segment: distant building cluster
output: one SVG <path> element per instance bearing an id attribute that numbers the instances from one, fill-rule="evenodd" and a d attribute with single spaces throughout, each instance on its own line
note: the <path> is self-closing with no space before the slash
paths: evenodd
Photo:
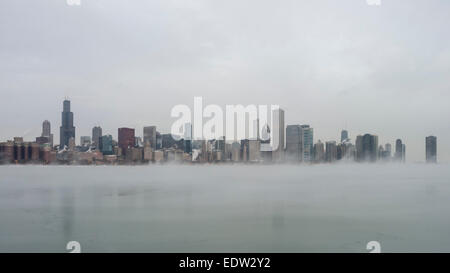
<path id="1" fill-rule="evenodd" d="M 199 163 L 239 162 L 246 163 L 278 163 L 282 162 L 311 164 L 318 163 L 330 163 L 338 161 L 374 162 L 381 161 L 388 161 L 405 162 L 406 152 L 406 147 L 401 139 L 396 139 L 394 151 L 391 144 L 379 145 L 378 136 L 370 134 L 358 135 L 352 144 L 348 131 L 342 129 L 340 142 L 332 141 L 323 142 L 319 140 L 314 143 L 314 130 L 308 125 L 285 125 L 284 118 L 284 111 L 280 109 L 274 110 L 273 115 L 274 122 L 272 128 L 266 125 L 262 133 L 269 134 L 271 130 L 277 132 L 272 140 L 259 137 L 259 120 L 257 126 L 258 137 L 228 142 L 225 137 L 209 140 L 194 140 L 192 136 L 192 124 L 185 124 L 184 135 L 174 138 L 171 133 L 165 134 L 158 132 L 156 126 L 147 126 L 143 128 L 143 138 L 136 136 L 135 128 L 118 128 L 118 138 L 116 142 L 110 134 L 103 135 L 102 129 L 99 125 L 92 129 L 92 136 L 81 136 L 78 146 L 75 141 L 76 131 L 74 124 L 74 117 L 69 100 L 64 100 L 61 118 L 60 137 L 59 145 L 53 144 L 53 136 L 50 122 L 46 120 L 42 125 L 42 134 L 32 142 L 25 142 L 22 137 L 16 137 L 12 140 L 0 143 L 0 163 L 7 164 L 13 163 L 18 164 L 34 163 L 53 164 L 139 164 L 168 162 Z M 437 163 L 437 137 L 430 136 L 425 139 L 426 155 L 426 162 Z"/>

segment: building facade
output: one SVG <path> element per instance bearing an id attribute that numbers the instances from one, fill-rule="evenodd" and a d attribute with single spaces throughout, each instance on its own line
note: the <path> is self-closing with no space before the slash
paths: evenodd
<path id="1" fill-rule="evenodd" d="M 156 149 L 157 145 L 157 135 L 156 126 L 145 126 L 143 130 L 143 140 L 144 144 L 146 143 L 150 143 L 150 147 L 153 149 Z"/>
<path id="2" fill-rule="evenodd" d="M 357 161 L 373 162 L 377 161 L 379 152 L 378 149 L 379 148 L 378 143 L 378 136 L 369 134 L 366 134 L 362 136 L 361 135 L 357 136 L 356 145 Z"/>
<path id="3" fill-rule="evenodd" d="M 75 138 L 75 129 L 73 121 L 74 119 L 73 113 L 71 112 L 71 108 L 70 101 L 68 100 L 64 100 L 63 105 L 62 120 L 62 124 L 60 128 L 60 149 L 64 149 L 64 147 L 69 145 L 69 139 L 74 138 Z"/>
<path id="4" fill-rule="evenodd" d="M 429 163 L 436 163 L 437 161 L 437 140 L 436 136 L 430 136 L 426 137 L 426 162 Z"/>
<path id="5" fill-rule="evenodd" d="M 135 141 L 135 129 L 129 128 L 119 128 L 118 131 L 118 144 L 119 148 L 121 148 L 123 154 L 126 154 L 126 151 L 131 148 L 134 147 Z"/>
<path id="6" fill-rule="evenodd" d="M 314 142 L 313 135 L 313 128 L 312 128 L 308 125 L 302 125 L 301 128 L 301 133 L 302 141 L 301 139 L 302 145 L 302 161 L 308 163 L 312 161 L 313 159 L 313 148 Z"/>
<path id="7" fill-rule="evenodd" d="M 92 144 L 97 148 L 99 148 L 100 140 L 102 136 L 102 128 L 99 126 L 94 126 L 92 130 Z"/>
<path id="8" fill-rule="evenodd" d="M 104 135 L 100 138 L 99 147 L 100 151 L 104 154 L 102 155 L 112 155 L 114 154 L 113 145 L 113 139 L 111 135 Z"/>
<path id="9" fill-rule="evenodd" d="M 302 135 L 301 126 L 299 125 L 287 125 L 286 130 L 286 160 L 290 162 L 298 162 L 302 160 L 303 145 L 302 144 Z"/>

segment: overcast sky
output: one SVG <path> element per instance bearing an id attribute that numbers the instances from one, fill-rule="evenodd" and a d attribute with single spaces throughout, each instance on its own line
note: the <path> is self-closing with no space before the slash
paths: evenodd
<path id="1" fill-rule="evenodd" d="M 347 128 L 353 141 L 361 133 L 377 133 L 381 145 L 399 138 L 406 142 L 407 161 L 423 161 L 425 136 L 432 134 L 438 136 L 438 156 L 440 161 L 450 161 L 450 127 L 450 0 L 408 0 L 382 1 L 380 6 L 369 6 L 365 0 L 314 0 L 309 1 L 289 0 L 238 0 L 163 0 L 157 1 L 81 0 L 81 6 L 68 6 L 65 0 L 1 0 L 0 5 L 0 141 L 23 135 L 27 141 L 40 134 L 42 121 L 51 120 L 55 141 L 59 143 L 60 114 L 64 97 L 71 98 L 78 143 L 80 135 L 90 135 L 92 126 L 101 125 L 104 132 L 116 136 L 118 127 L 135 127 L 140 136 L 144 125 L 156 125 L 159 131 L 168 132 L 174 119 L 170 117 L 170 109 L 177 104 L 186 104 L 192 107 L 194 96 L 203 96 L 205 104 L 278 104 L 286 111 L 286 124 L 309 124 L 314 127 L 315 141 L 339 140 L 341 129 Z"/>

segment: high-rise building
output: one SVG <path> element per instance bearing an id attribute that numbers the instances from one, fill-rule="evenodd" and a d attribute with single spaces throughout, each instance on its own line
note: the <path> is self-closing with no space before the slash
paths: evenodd
<path id="1" fill-rule="evenodd" d="M 313 158 L 313 147 L 314 143 L 313 136 L 313 128 L 312 128 L 308 125 L 302 125 L 301 128 L 301 133 L 302 141 L 301 139 L 302 145 L 302 161 L 305 162 L 311 162 Z"/>
<path id="2" fill-rule="evenodd" d="M 15 155 L 14 148 L 14 142 L 12 141 L 8 141 L 6 142 L 0 143 L 0 163 L 10 163 L 14 161 L 14 153 Z"/>
<path id="3" fill-rule="evenodd" d="M 340 159 L 350 160 L 354 160 L 355 154 L 355 146 L 347 140 L 347 141 L 344 142 L 339 144 L 340 150 Z"/>
<path id="4" fill-rule="evenodd" d="M 392 155 L 392 145 L 390 143 L 386 143 L 388 144 L 385 144 L 385 150 L 386 156 L 390 158 Z"/>
<path id="5" fill-rule="evenodd" d="M 325 151 L 324 144 L 319 140 L 314 146 L 314 161 L 316 162 L 320 162 L 324 161 Z"/>
<path id="6" fill-rule="evenodd" d="M 426 162 L 429 163 L 436 163 L 437 161 L 437 140 L 436 136 L 430 136 L 426 137 Z"/>
<path id="7" fill-rule="evenodd" d="M 134 147 L 135 141 L 135 129 L 129 128 L 119 128 L 118 131 L 118 145 L 121 149 L 123 154 L 125 154 L 129 148 L 130 148 Z"/>
<path id="8" fill-rule="evenodd" d="M 347 130 L 342 130 L 341 133 L 341 143 L 345 142 L 349 139 L 348 132 Z"/>
<path id="9" fill-rule="evenodd" d="M 45 120 L 42 125 L 42 132 L 41 136 L 45 136 L 46 137 L 50 136 L 51 132 L 51 125 L 49 121 L 47 120 Z"/>
<path id="10" fill-rule="evenodd" d="M 63 149 L 64 147 L 69 145 L 69 139 L 71 138 L 75 138 L 75 128 L 73 124 L 73 113 L 71 112 L 70 105 L 70 101 L 68 100 L 64 100 L 63 105 L 62 120 L 62 124 L 60 128 L 60 149 Z"/>
<path id="11" fill-rule="evenodd" d="M 369 161 L 373 162 L 377 160 L 378 156 L 378 136 L 369 134 L 366 134 L 362 136 L 358 136 L 356 141 L 357 145 L 357 160 L 360 161 Z"/>
<path id="12" fill-rule="evenodd" d="M 99 145 L 99 149 L 103 154 L 104 155 L 112 155 L 114 154 L 113 145 L 113 140 L 111 135 L 103 135 L 100 139 Z"/>
<path id="13" fill-rule="evenodd" d="M 231 145 L 231 161 L 236 162 L 240 161 L 240 144 L 237 142 L 233 142 Z"/>
<path id="14" fill-rule="evenodd" d="M 328 162 L 333 162 L 337 160 L 337 148 L 336 141 L 327 141 L 325 147 L 326 145 L 325 157 L 325 161 Z"/>
<path id="15" fill-rule="evenodd" d="M 391 144 L 387 143 L 384 147 L 382 146 L 380 146 L 379 151 L 379 156 L 381 160 L 387 161 L 391 160 L 391 155 L 392 149 Z"/>
<path id="16" fill-rule="evenodd" d="M 157 145 L 157 135 L 156 126 L 145 126 L 143 130 L 143 139 L 144 143 L 150 143 L 150 145 L 152 149 L 156 149 Z"/>
<path id="17" fill-rule="evenodd" d="M 242 141 L 241 139 L 240 154 L 240 158 L 242 158 L 242 161 L 247 162 L 249 157 L 249 140 L 247 139 L 243 139 Z"/>
<path id="18" fill-rule="evenodd" d="M 51 123 L 47 120 L 45 120 L 42 125 L 42 132 L 41 137 L 44 137 L 48 139 L 47 143 L 49 143 L 52 148 L 53 146 L 53 134 L 51 132 Z"/>
<path id="19" fill-rule="evenodd" d="M 343 149 L 344 151 L 342 143 L 337 143 L 336 148 L 337 153 L 336 154 L 336 160 L 341 160 L 343 157 Z"/>
<path id="20" fill-rule="evenodd" d="M 286 130 L 286 160 L 294 162 L 303 160 L 302 159 L 302 146 L 303 148 L 302 141 L 302 135 L 301 126 L 299 125 L 287 125 Z"/>
<path id="21" fill-rule="evenodd" d="M 102 128 L 99 126 L 94 126 L 92 130 L 92 143 L 96 148 L 100 148 L 99 147 L 100 140 L 102 136 Z"/>
<path id="22" fill-rule="evenodd" d="M 395 149 L 395 160 L 398 161 L 403 161 L 403 146 L 401 138 L 396 140 Z"/>

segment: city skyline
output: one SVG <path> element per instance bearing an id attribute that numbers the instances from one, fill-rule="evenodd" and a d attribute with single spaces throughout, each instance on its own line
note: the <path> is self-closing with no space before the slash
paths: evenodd
<path id="1" fill-rule="evenodd" d="M 270 121 L 271 129 L 265 123 L 261 128 L 259 119 L 254 120 L 254 124 L 250 125 L 250 121 L 245 121 L 240 126 L 249 126 L 256 130 L 253 137 L 242 139 L 235 137 L 244 134 L 237 133 L 233 139 L 226 139 L 225 136 L 214 139 L 206 138 L 192 139 L 192 123 L 183 124 L 184 131 L 180 140 L 171 133 L 158 132 L 155 125 L 143 127 L 143 137 L 136 136 L 136 128 L 118 127 L 117 141 L 109 134 L 102 135 L 102 127 L 98 125 L 92 128 L 92 136 L 80 136 L 80 143 L 76 145 L 76 128 L 74 124 L 74 114 L 71 110 L 71 102 L 67 97 L 63 102 L 63 110 L 61 116 L 60 139 L 60 145 L 53 147 L 53 135 L 51 131 L 51 123 L 46 119 L 42 124 L 42 135 L 35 137 L 36 141 L 24 141 L 22 136 L 14 137 L 14 141 L 0 142 L 0 159 L 25 163 L 29 160 L 36 162 L 40 159 L 47 163 L 56 160 L 61 163 L 75 161 L 92 160 L 102 162 L 106 161 L 112 163 L 111 154 L 115 157 L 114 162 L 119 159 L 123 162 L 144 162 L 155 161 L 155 155 L 163 161 L 180 160 L 207 162 L 234 161 L 251 162 L 279 162 L 318 163 L 325 162 L 329 163 L 341 160 L 350 160 L 358 162 L 370 162 L 383 161 L 406 162 L 406 144 L 400 139 L 396 139 L 393 153 L 391 143 L 381 144 L 378 135 L 364 134 L 358 134 L 353 144 L 347 130 L 342 128 L 340 142 L 333 140 L 326 141 L 324 146 L 321 140 L 314 141 L 314 129 L 309 125 L 293 125 L 285 124 L 285 111 L 278 107 L 272 109 Z M 437 136 L 426 136 L 425 141 L 425 162 L 430 163 L 437 163 Z M 236 158 L 233 146 L 239 144 L 239 150 Z M 238 123 L 236 130 L 247 131 L 251 128 L 241 128 Z M 270 139 L 260 138 L 261 134 L 270 134 Z M 90 154 L 93 148 L 94 154 Z"/>
<path id="2" fill-rule="evenodd" d="M 425 150 L 423 138 L 435 134 L 442 140 L 450 138 L 450 130 L 446 121 L 450 117 L 448 79 L 450 38 L 442 33 L 442 26 L 448 24 L 448 1 L 435 1 L 433 6 L 421 1 L 389 1 L 376 8 L 362 1 L 300 1 L 277 4 L 275 9 L 270 1 L 250 1 L 245 4 L 231 0 L 225 4 L 211 1 L 181 2 L 154 1 L 130 4 L 125 2 L 96 0 L 86 1 L 80 7 L 69 7 L 62 1 L 39 2 L 3 1 L 0 5 L 0 33 L 6 42 L 0 45 L 1 52 L 0 95 L 9 101 L 0 109 L 0 139 L 9 139 L 21 135 L 31 140 L 41 132 L 39 122 L 47 119 L 58 129 L 60 112 L 55 112 L 64 96 L 70 97 L 78 114 L 75 121 L 78 136 L 89 135 L 92 128 L 100 123 L 104 131 L 116 136 L 116 128 L 123 126 L 140 128 L 150 123 L 167 132 L 172 121 L 169 111 L 173 105 L 190 103 L 194 96 L 203 96 L 208 104 L 280 104 L 286 112 L 286 124 L 309 124 L 316 129 L 315 137 L 323 142 L 339 139 L 340 128 L 347 128 L 353 142 L 357 134 L 367 132 L 378 135 L 380 143 L 394 143 L 398 137 L 408 144 L 408 161 L 422 161 Z M 441 140 L 439 157 L 441 162 L 450 162 L 450 144 Z M 136 19 L 117 26 L 114 19 L 123 16 Z M 253 10 L 258 5 L 250 20 L 245 10 Z M 59 143 L 59 134 L 54 130 L 55 143 Z M 147 16 L 154 13 L 166 16 Z"/>

